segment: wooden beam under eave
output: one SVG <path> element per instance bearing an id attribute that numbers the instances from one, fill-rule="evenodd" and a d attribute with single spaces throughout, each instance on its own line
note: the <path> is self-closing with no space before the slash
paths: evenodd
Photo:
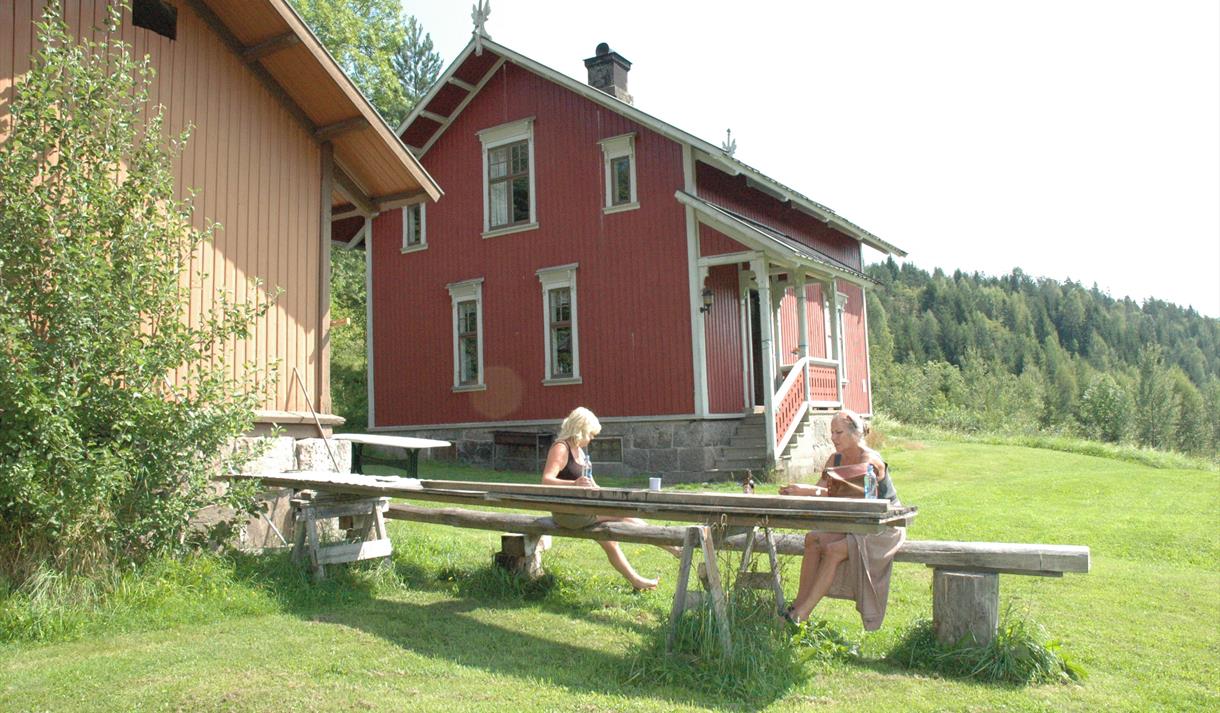
<path id="1" fill-rule="evenodd" d="M 260 82 L 309 133 L 317 129 L 313 122 L 275 79 L 259 63 L 248 63 L 247 66 Z M 193 10 L 221 39 L 238 58 L 242 60 L 242 53 L 247 49 L 228 28 L 202 0 L 184 0 L 185 4 Z"/>
<path id="2" fill-rule="evenodd" d="M 379 211 L 375 204 L 339 166 L 335 165 L 332 178 L 334 190 L 344 196 L 362 214 L 368 216 L 376 215 Z"/>
<path id="3" fill-rule="evenodd" d="M 269 55 L 300 44 L 300 37 L 290 32 L 272 38 L 256 45 L 241 50 L 241 58 L 247 63 L 253 63 Z"/>
<path id="4" fill-rule="evenodd" d="M 375 197 L 371 199 L 376 206 L 378 210 L 382 212 L 417 202 L 421 196 L 426 196 L 426 194 L 421 188 L 420 190 L 404 192 Z"/>
<path id="5" fill-rule="evenodd" d="M 455 77 L 450 77 L 447 81 L 447 83 L 452 84 L 468 92 L 474 92 L 476 86 Z"/>
<path id="6" fill-rule="evenodd" d="M 362 116 L 358 116 L 318 128 L 314 133 L 315 140 L 323 141 L 328 141 L 340 135 L 365 128 L 369 126 L 368 120 Z"/>
<path id="7" fill-rule="evenodd" d="M 442 125 L 442 126 L 446 125 L 450 122 L 450 118 L 427 110 L 422 110 L 418 116 L 429 119 Z"/>

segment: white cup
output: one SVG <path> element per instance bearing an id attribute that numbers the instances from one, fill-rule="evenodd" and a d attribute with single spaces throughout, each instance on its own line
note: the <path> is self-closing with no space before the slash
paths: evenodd
<path id="1" fill-rule="evenodd" d="M 661 487 L 662 477 L 649 477 L 649 491 L 660 491 Z"/>

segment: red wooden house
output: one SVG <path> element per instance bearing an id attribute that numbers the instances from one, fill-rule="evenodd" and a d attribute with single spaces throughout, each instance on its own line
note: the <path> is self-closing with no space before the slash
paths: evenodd
<path id="1" fill-rule="evenodd" d="M 376 431 L 427 433 L 454 440 L 465 459 L 501 464 L 506 431 L 550 433 L 572 407 L 583 404 L 598 413 L 605 426 L 594 453 L 600 469 L 670 474 L 674 479 L 694 479 L 745 467 L 790 466 L 822 442 L 807 424 L 839 405 L 871 413 L 862 244 L 896 256 L 903 252 L 710 144 L 634 108 L 625 87 L 630 63 L 603 44 L 588 61 L 589 84 L 567 77 L 484 37 L 475 37 L 399 129 L 401 138 L 448 193 L 440 202 L 382 213 L 373 221 L 368 254 L 370 297 L 370 423 Z"/>

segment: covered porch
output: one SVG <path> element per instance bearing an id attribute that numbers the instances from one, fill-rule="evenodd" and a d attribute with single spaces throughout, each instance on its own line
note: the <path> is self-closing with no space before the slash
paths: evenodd
<path id="1" fill-rule="evenodd" d="M 701 378 L 696 381 L 703 412 L 709 418 L 743 417 L 761 410 L 766 467 L 775 466 L 809 413 L 836 410 L 846 406 L 862 412 L 871 412 L 863 297 L 869 278 L 856 269 L 769 226 L 680 190 L 675 197 L 692 212 L 699 225 L 730 239 L 717 245 L 706 243 L 697 258 L 697 281 L 692 286 L 692 297 L 699 306 L 695 351 L 702 355 Z M 851 395 L 846 393 L 848 371 L 845 344 L 857 345 Z M 853 314 L 858 316 L 845 331 L 844 313 L 848 297 L 854 297 Z"/>

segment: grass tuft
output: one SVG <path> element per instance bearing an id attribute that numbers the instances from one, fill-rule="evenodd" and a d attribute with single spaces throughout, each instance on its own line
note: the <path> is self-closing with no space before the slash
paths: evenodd
<path id="1" fill-rule="evenodd" d="M 1049 639 L 1044 629 L 1037 623 L 1008 611 L 1001 621 L 996 639 L 986 646 L 964 643 L 945 645 L 937 642 L 931 620 L 919 620 L 886 659 L 903 668 L 939 674 L 946 677 L 971 679 L 991 683 L 1001 683 L 1019 686 L 1077 682 L 1087 677 L 1084 669 L 1065 655 L 1059 642 Z"/>
<path id="2" fill-rule="evenodd" d="M 658 626 L 628 660 L 627 682 L 647 681 L 680 687 L 698 693 L 750 704 L 764 704 L 782 697 L 805 678 L 799 655 L 791 637 L 775 618 L 773 599 L 748 590 L 740 590 L 730 597 L 728 606 L 732 647 L 727 653 L 722 645 L 717 624 L 710 603 L 686 612 L 679 623 L 672 652 L 667 650 L 668 626 Z"/>

